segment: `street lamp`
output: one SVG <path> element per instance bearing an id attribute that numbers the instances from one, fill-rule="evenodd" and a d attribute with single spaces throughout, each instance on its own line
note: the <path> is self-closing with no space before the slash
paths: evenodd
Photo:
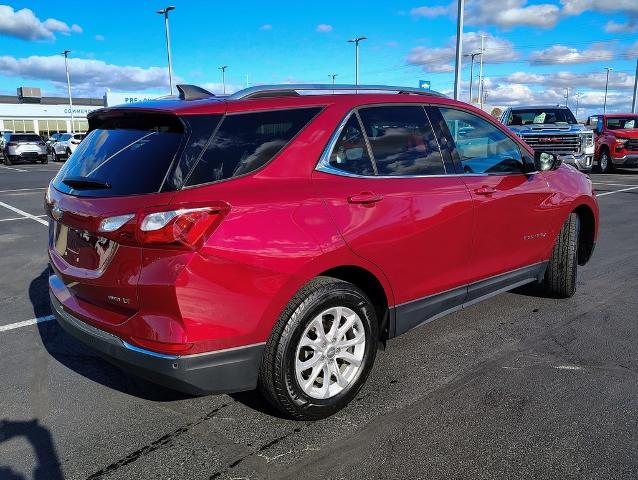
<path id="1" fill-rule="evenodd" d="M 480 52 L 473 52 L 475 53 L 465 54 L 464 57 L 471 57 L 471 74 L 469 90 L 469 100 L 470 104 L 472 103 L 473 83 L 473 71 L 474 59 L 477 55 L 478 56 L 483 54 Z"/>
<path id="2" fill-rule="evenodd" d="M 362 41 L 367 39 L 367 37 L 359 37 L 352 39 L 348 40 L 348 43 L 354 43 L 355 45 L 355 85 L 359 85 L 359 43 Z"/>
<path id="3" fill-rule="evenodd" d="M 603 113 L 606 113 L 606 106 L 608 89 L 609 75 L 610 71 L 614 69 L 610 67 L 603 67 L 606 71 L 606 80 L 604 98 Z"/>
<path id="4" fill-rule="evenodd" d="M 66 50 L 62 52 L 65 60 L 65 66 L 67 81 L 67 87 L 68 91 L 69 103 L 71 118 L 71 133 L 74 133 L 74 119 L 72 99 L 70 79 L 69 71 L 68 66 L 68 54 L 72 52 L 68 51 L 70 50 Z"/>
<path id="5" fill-rule="evenodd" d="M 565 106 L 568 107 L 569 107 L 568 103 L 569 99 L 569 87 L 566 87 L 566 92 L 565 97 L 566 101 Z"/>
<path id="6" fill-rule="evenodd" d="M 464 6 L 465 0 L 458 0 L 457 27 L 456 41 L 455 64 L 454 91 L 454 99 L 459 100 L 460 96 L 462 57 L 462 42 L 463 32 L 464 10 Z"/>
<path id="7" fill-rule="evenodd" d="M 483 70 L 484 52 L 485 52 L 484 44 L 484 40 L 487 36 L 483 34 L 480 35 L 481 41 L 481 51 L 480 62 L 479 85 L 479 92 L 480 108 L 483 109 L 483 104 L 485 96 L 483 91 L 484 87 Z"/>
<path id="8" fill-rule="evenodd" d="M 335 92 L 335 77 L 339 74 L 329 74 L 328 76 L 332 78 L 333 95 Z"/>
<path id="9" fill-rule="evenodd" d="M 220 69 L 222 73 L 222 82 L 223 92 L 224 96 L 226 94 L 225 77 L 225 72 L 228 67 L 227 65 L 222 65 L 224 66 L 219 67 L 219 71 Z"/>
<path id="10" fill-rule="evenodd" d="M 163 9 L 156 12 L 159 14 L 164 15 L 165 25 L 165 30 L 167 50 L 168 66 L 169 79 L 170 91 L 170 95 L 173 95 L 172 64 L 170 42 L 170 37 L 169 26 L 168 13 L 176 8 L 173 6 L 168 6 Z"/>

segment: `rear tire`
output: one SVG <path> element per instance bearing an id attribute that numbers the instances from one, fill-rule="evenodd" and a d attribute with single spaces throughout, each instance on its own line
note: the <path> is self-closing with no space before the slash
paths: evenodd
<path id="1" fill-rule="evenodd" d="M 276 408 L 289 417 L 301 420 L 315 420 L 327 417 L 342 409 L 355 397 L 368 376 L 375 360 L 378 340 L 378 327 L 375 311 L 371 302 L 362 290 L 350 283 L 330 277 L 317 277 L 304 286 L 290 301 L 281 314 L 266 345 L 259 376 L 259 391 Z"/>
<path id="2" fill-rule="evenodd" d="M 610 156 L 608 150 L 604 150 L 600 153 L 599 164 L 601 173 L 608 174 L 613 171 L 613 164 Z"/>
<path id="3" fill-rule="evenodd" d="M 52 161 L 54 162 L 58 162 L 58 158 L 57 154 L 54 149 L 52 152 Z"/>
<path id="4" fill-rule="evenodd" d="M 41 161 L 42 164 L 48 164 L 48 156 L 45 156 Z"/>
<path id="5" fill-rule="evenodd" d="M 548 293 L 552 296 L 558 298 L 568 298 L 573 296 L 576 290 L 578 259 L 578 239 L 580 227 L 579 216 L 575 213 L 571 213 L 562 227 L 555 244 L 552 253 L 545 275 L 544 281 L 544 285 Z"/>
<path id="6" fill-rule="evenodd" d="M 10 157 L 11 156 L 6 155 L 4 161 L 5 165 L 9 166 L 12 165 L 12 161 Z"/>

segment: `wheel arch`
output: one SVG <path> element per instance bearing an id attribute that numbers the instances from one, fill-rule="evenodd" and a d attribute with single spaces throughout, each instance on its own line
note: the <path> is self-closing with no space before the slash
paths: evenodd
<path id="1" fill-rule="evenodd" d="M 594 249 L 596 238 L 596 218 L 592 208 L 585 204 L 582 204 L 571 211 L 579 216 L 580 227 L 578 241 L 578 265 L 585 265 L 590 259 Z"/>

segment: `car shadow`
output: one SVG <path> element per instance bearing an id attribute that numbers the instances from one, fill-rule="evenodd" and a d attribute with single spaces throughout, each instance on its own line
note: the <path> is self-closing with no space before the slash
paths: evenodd
<path id="1" fill-rule="evenodd" d="M 39 334 L 43 345 L 47 352 L 60 363 L 71 370 L 99 384 L 142 399 L 159 402 L 166 402 L 190 398 L 194 396 L 175 391 L 152 383 L 131 374 L 109 363 L 67 333 L 54 321 L 45 321 L 37 324 Z M 35 318 L 41 318 L 51 315 L 48 287 L 49 267 L 37 277 L 32 280 L 29 287 L 29 297 L 33 307 Z"/>
<path id="2" fill-rule="evenodd" d="M 53 441 L 51 434 L 47 428 L 40 424 L 38 420 L 35 419 L 30 421 L 18 421 L 4 420 L 0 421 L 0 444 L 16 439 L 24 439 L 29 443 L 35 453 L 36 463 L 32 478 L 35 480 L 61 480 L 64 478 L 60 467 L 60 462 Z M 0 458 L 0 479 L 7 480 L 25 480 L 24 476 L 16 472 L 9 466 L 2 465 L 2 458 Z"/>

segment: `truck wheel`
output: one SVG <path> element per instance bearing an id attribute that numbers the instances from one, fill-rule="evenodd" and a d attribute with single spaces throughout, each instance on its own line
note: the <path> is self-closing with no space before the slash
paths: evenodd
<path id="1" fill-rule="evenodd" d="M 330 416 L 344 407 L 354 398 L 366 379 L 374 363 L 378 340 L 376 314 L 371 302 L 362 290 L 350 283 L 330 277 L 317 277 L 304 286 L 291 300 L 280 316 L 266 345 L 259 376 L 259 389 L 264 397 L 275 407 L 289 417 L 302 420 L 315 420 Z"/>
<path id="2" fill-rule="evenodd" d="M 6 155 L 4 159 L 4 161 L 5 165 L 9 166 L 12 165 L 12 161 L 9 155 Z"/>
<path id="3" fill-rule="evenodd" d="M 571 213 L 562 227 L 555 243 L 545 275 L 544 281 L 544 285 L 548 293 L 557 298 L 568 298 L 574 295 L 576 288 L 578 257 L 577 259 L 578 245 L 578 240 L 580 225 L 579 218 L 576 213 Z"/>
<path id="4" fill-rule="evenodd" d="M 603 150 L 600 155 L 599 162 L 601 173 L 603 173 L 607 174 L 612 172 L 613 168 L 613 164 L 610 157 L 609 153 L 607 150 Z"/>

